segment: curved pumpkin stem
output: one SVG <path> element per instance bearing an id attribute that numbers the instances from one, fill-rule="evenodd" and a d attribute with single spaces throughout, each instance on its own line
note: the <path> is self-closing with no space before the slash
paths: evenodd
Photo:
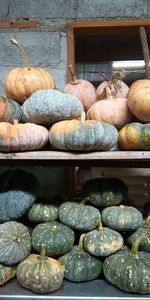
<path id="1" fill-rule="evenodd" d="M 70 83 L 74 85 L 78 84 L 79 83 L 79 79 L 78 81 L 73 71 L 72 66 L 70 63 L 69 68 L 71 74 L 72 80 Z"/>
<path id="2" fill-rule="evenodd" d="M 83 243 L 85 235 L 85 232 L 83 235 L 82 233 L 79 239 L 79 243 L 77 247 L 79 251 L 83 249 Z"/>
<path id="3" fill-rule="evenodd" d="M 139 237 L 133 244 L 131 250 L 131 254 L 137 256 L 138 254 L 138 250 L 140 243 L 140 242 L 144 240 L 148 242 L 150 240 L 148 238 L 143 236 L 144 237 Z"/>
<path id="4" fill-rule="evenodd" d="M 89 202 L 89 197 L 86 197 L 81 200 L 80 204 L 85 204 L 88 200 Z"/>
<path id="5" fill-rule="evenodd" d="M 14 39 L 11 39 L 12 45 L 13 43 L 16 47 L 17 45 L 17 47 L 19 50 L 22 56 L 25 63 L 25 65 L 29 70 L 30 68 L 30 64 L 27 56 L 25 52 L 18 42 Z"/>

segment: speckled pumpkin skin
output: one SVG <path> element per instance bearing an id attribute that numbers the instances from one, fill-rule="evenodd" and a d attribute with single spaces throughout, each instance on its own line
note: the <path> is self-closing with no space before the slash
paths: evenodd
<path id="1" fill-rule="evenodd" d="M 125 150 L 150 150 L 150 125 L 149 123 L 145 124 L 140 124 L 142 123 L 134 122 L 136 123 L 132 123 L 128 124 L 121 129 L 118 134 L 118 141 L 120 148 L 124 149 Z"/>
<path id="2" fill-rule="evenodd" d="M 49 293 L 54 291 L 60 288 L 62 281 L 64 277 L 64 269 L 61 264 L 60 262 L 55 259 L 44 256 L 36 255 L 37 254 L 33 254 L 29 256 L 24 260 L 17 266 L 17 278 L 20 284 L 24 287 L 37 293 Z"/>
<path id="3" fill-rule="evenodd" d="M 46 125 L 49 125 L 62 120 L 75 119 L 81 118 L 80 117 L 83 110 L 83 106 L 78 98 L 73 95 L 67 93 L 63 93 L 57 90 L 54 90 L 50 89 L 48 90 L 40 90 L 34 93 L 26 100 L 22 106 L 23 114 L 22 118 L 23 122 L 27 122 Z"/>
<path id="4" fill-rule="evenodd" d="M 66 202 L 59 206 L 59 217 L 62 223 L 72 228 L 83 231 L 88 231 L 92 230 L 97 227 L 96 221 L 102 218 L 98 209 L 89 205 L 84 204 L 80 203 L 70 202 Z"/>
<path id="5" fill-rule="evenodd" d="M 79 247 L 78 246 L 74 246 L 69 252 L 59 258 L 59 260 L 64 267 L 65 269 L 64 277 L 69 280 L 75 282 L 80 282 L 89 281 L 94 279 L 98 277 L 101 272 L 102 268 L 102 263 L 97 259 L 93 257 L 83 249 L 79 249 Z"/>
<path id="6" fill-rule="evenodd" d="M 29 231 L 28 231 L 27 227 L 20 223 L 15 221 L 10 221 L 4 223 L 0 225 L 0 263 L 7 265 L 13 265 L 18 263 L 28 256 L 30 252 L 31 248 L 31 239 Z"/>
<path id="7" fill-rule="evenodd" d="M 148 238 L 147 239 L 141 240 L 139 247 L 139 250 L 147 252 L 150 252 L 150 227 L 149 227 L 145 225 L 143 223 L 141 227 L 140 227 L 135 231 L 128 237 L 127 242 L 131 247 L 135 241 L 139 238 L 144 237 Z"/>
<path id="8" fill-rule="evenodd" d="M 35 228 L 32 233 L 32 246 L 39 254 L 42 244 L 46 244 L 46 255 L 49 256 L 53 256 L 62 255 L 69 251 L 72 247 L 74 243 L 75 237 L 73 230 L 71 229 L 67 226 L 61 223 L 56 221 L 51 221 L 53 222 L 48 222 L 40 224 L 38 224 Z"/>
<path id="9" fill-rule="evenodd" d="M 20 105 L 15 101 L 11 99 L 7 99 L 6 97 L 1 97 L 0 95 L 0 122 L 6 122 L 13 123 L 14 119 L 20 120 L 22 115 L 22 110 Z"/>
<path id="10" fill-rule="evenodd" d="M 127 206 L 121 205 L 119 206 L 113 206 L 105 208 L 102 212 L 102 220 L 106 226 L 119 231 L 127 231 L 134 230 L 141 226 L 143 220 L 141 212 L 137 209 L 131 206 Z"/>
<path id="11" fill-rule="evenodd" d="M 58 217 L 58 208 L 56 206 L 49 204 L 38 203 L 34 203 L 33 205 L 28 211 L 26 215 L 29 221 L 37 223 L 48 222 L 55 221 Z"/>
<path id="12" fill-rule="evenodd" d="M 112 125 L 101 122 L 87 120 L 83 122 L 78 120 L 74 120 L 68 121 L 64 120 L 53 125 L 50 129 L 49 134 L 49 140 L 51 144 L 54 148 L 62 150 L 85 151 L 108 150 L 112 148 L 117 144 L 118 136 L 118 132 L 116 128 Z"/>
<path id="13" fill-rule="evenodd" d="M 0 286 L 1 286 L 7 282 L 9 280 L 13 278 L 16 274 L 16 269 L 15 267 L 5 266 L 1 264 L 0 265 Z"/>

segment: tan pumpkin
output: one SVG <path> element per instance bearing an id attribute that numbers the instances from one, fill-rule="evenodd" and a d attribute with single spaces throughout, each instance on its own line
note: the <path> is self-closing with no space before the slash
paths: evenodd
<path id="1" fill-rule="evenodd" d="M 1 152 L 22 151 L 37 150 L 42 148 L 47 144 L 48 140 L 48 131 L 45 127 L 38 125 L 30 123 L 22 124 L 18 124 L 18 122 L 16 121 L 12 124 L 5 122 L 1 122 L 0 125 L 0 150 Z"/>
<path id="2" fill-rule="evenodd" d="M 113 125 L 118 129 L 120 129 L 127 124 L 133 121 L 133 117 L 128 107 L 127 101 L 128 102 L 127 98 L 114 98 L 111 93 L 110 87 L 106 87 L 106 90 L 107 98 L 100 100 L 93 104 L 89 110 L 87 112 L 87 119 L 94 120 L 102 121 Z"/>
<path id="3" fill-rule="evenodd" d="M 82 79 L 77 79 L 72 69 L 72 67 L 70 64 L 69 66 L 72 78 L 72 81 L 71 81 L 65 86 L 63 91 L 66 93 L 69 93 L 77 97 L 81 102 L 84 108 L 85 112 L 90 108 L 93 103 L 95 103 L 96 99 L 96 95 L 95 88 L 89 81 Z"/>
<path id="4" fill-rule="evenodd" d="M 31 67 L 28 59 L 25 52 L 19 44 L 14 38 L 10 41 L 15 45 L 17 46 L 21 53 L 25 63 L 25 67 L 19 68 L 21 67 L 15 68 L 9 72 L 5 80 L 5 90 L 7 97 L 11 98 L 19 102 L 19 103 L 23 103 L 26 99 L 36 91 L 42 89 L 54 89 L 56 85 L 55 86 L 55 81 L 52 75 L 42 68 L 36 67 Z"/>

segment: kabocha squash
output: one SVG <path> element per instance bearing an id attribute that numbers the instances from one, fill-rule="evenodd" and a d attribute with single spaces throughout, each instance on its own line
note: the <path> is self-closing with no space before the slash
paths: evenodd
<path id="1" fill-rule="evenodd" d="M 66 202 L 60 205 L 59 210 L 59 217 L 62 223 L 72 228 L 83 231 L 88 231 L 92 230 L 97 227 L 96 221 L 100 219 L 101 217 L 99 210 L 96 208 L 91 206 L 84 203 L 84 198 L 80 203 L 72 202 Z"/>
<path id="2" fill-rule="evenodd" d="M 66 121 L 68 120 L 58 122 L 51 127 L 49 131 L 49 140 L 51 144 L 54 148 L 67 151 L 67 150 L 78 151 L 84 151 L 109 150 L 114 147 L 117 143 L 118 137 L 118 132 L 116 128 L 112 125 L 103 122 L 95 121 L 85 120 L 85 116 L 83 112 L 82 115 L 81 120 L 72 120 Z"/>
<path id="3" fill-rule="evenodd" d="M 117 178 L 95 178 L 87 181 L 83 183 L 82 188 L 82 193 L 84 197 L 88 197 L 89 202 L 96 206 L 98 206 L 105 207 L 119 204 L 125 200 L 127 199 L 128 192 L 128 188 L 127 186 L 121 179 Z"/>
<path id="4" fill-rule="evenodd" d="M 22 118 L 23 122 L 29 122 L 38 124 L 42 124 L 49 125 L 56 122 L 63 120 L 69 120 L 74 118 L 77 119 L 81 116 L 81 112 L 83 111 L 83 107 L 79 99 L 73 95 L 67 93 L 63 93 L 57 90 L 47 89 L 49 90 L 40 90 L 34 93 L 26 100 L 22 106 L 23 114 Z"/>
<path id="5" fill-rule="evenodd" d="M 92 255 L 97 256 L 105 257 L 110 255 L 122 248 L 123 244 L 124 243 L 123 238 L 120 233 L 116 231 L 106 227 L 103 227 L 101 221 L 100 221 L 98 226 L 97 229 L 95 229 L 85 234 L 83 244 L 84 242 L 84 249 Z"/>
<path id="6" fill-rule="evenodd" d="M 70 73 L 71 71 L 72 80 L 67 84 L 66 85 L 63 90 L 65 93 L 69 93 L 74 95 L 78 98 L 79 98 L 81 102 L 83 105 L 85 111 L 87 111 L 96 100 L 96 94 L 95 87 L 89 81 L 82 79 L 77 79 L 72 69 L 72 67 L 73 66 L 69 65 Z"/>
<path id="7" fill-rule="evenodd" d="M 6 266 L 5 266 L 1 264 L 0 265 L 0 286 L 1 286 L 11 279 L 15 277 L 14 276 L 16 275 L 16 267 Z"/>
<path id="8" fill-rule="evenodd" d="M 17 278 L 20 284 L 24 287 L 36 293 L 38 293 L 43 294 L 52 292 L 60 288 L 60 285 L 61 287 L 64 276 L 64 269 L 60 262 L 58 260 L 45 256 L 44 244 L 42 247 L 40 255 L 34 254 L 32 254 L 29 256 L 24 260 L 17 266 Z"/>
<path id="9" fill-rule="evenodd" d="M 147 219 L 143 221 L 142 225 L 130 235 L 127 239 L 127 243 L 131 246 L 135 243 L 136 240 L 140 238 L 141 240 L 139 246 L 139 250 L 147 252 L 150 252 L 150 217 L 147 217 Z M 142 237 L 145 237 L 145 239 L 142 239 Z"/>
<path id="10" fill-rule="evenodd" d="M 135 207 L 129 206 L 119 205 L 121 206 L 113 206 L 105 208 L 102 212 L 102 220 L 106 226 L 119 231 L 126 231 L 135 230 L 141 226 L 143 220 L 141 212 L 137 209 Z"/>
<path id="11" fill-rule="evenodd" d="M 22 110 L 20 104 L 15 101 L 11 99 L 8 99 L 5 97 L 0 96 L 0 122 L 6 122 L 13 123 L 14 121 L 14 119 L 20 120 L 22 115 Z"/>
<path id="12" fill-rule="evenodd" d="M 136 122 L 128 124 L 122 128 L 119 132 L 118 137 L 118 142 L 121 149 L 128 150 L 150 150 L 150 123 L 142 124 L 138 122 Z"/>
<path id="13" fill-rule="evenodd" d="M 52 75 L 42 68 L 36 67 L 31 67 L 28 59 L 24 51 L 17 41 L 14 39 L 11 40 L 12 44 L 13 44 L 17 46 L 21 53 L 25 63 L 25 66 L 21 68 L 16 68 L 10 71 L 5 80 L 5 89 L 7 97 L 11 98 L 17 101 L 22 104 L 26 99 L 36 91 L 42 89 L 54 89 L 56 85 L 54 79 Z"/>
<path id="14" fill-rule="evenodd" d="M 74 243 L 75 237 L 75 235 L 72 229 L 65 225 L 61 223 L 56 221 L 51 221 L 53 222 L 48 222 L 40 224 L 37 225 L 34 229 L 32 233 L 32 246 L 39 254 L 42 244 L 46 244 L 46 249 L 45 249 L 47 257 L 48 256 L 53 256 L 62 255 L 69 251 L 72 247 Z"/>
<path id="15" fill-rule="evenodd" d="M 64 277 L 69 280 L 75 282 L 81 282 L 88 281 L 92 280 L 96 278 L 100 275 L 102 268 L 102 262 L 91 255 L 83 249 L 83 242 L 84 234 L 82 234 L 79 240 L 79 244 L 75 246 L 68 252 L 62 256 L 58 259 L 60 262 L 64 267 Z"/>
<path id="16" fill-rule="evenodd" d="M 30 209 L 28 211 L 26 215 L 28 220 L 32 222 L 38 223 L 47 222 L 55 221 L 58 217 L 58 208 L 55 206 L 51 204 L 35 203 L 34 203 Z"/>
<path id="17" fill-rule="evenodd" d="M 26 226 L 25 226 L 21 223 L 14 221 L 11 221 L 0 224 L 0 263 L 7 265 L 13 265 L 19 263 L 29 255 L 31 248 L 31 239 L 30 234 Z"/>
<path id="18" fill-rule="evenodd" d="M 32 174 L 26 171 L 18 169 L 14 170 L 9 170 L 0 174 L 0 223 L 5 222 L 11 220 L 15 220 L 21 217 L 33 204 L 37 196 L 38 188 L 39 183 L 36 177 Z"/>
<path id="19" fill-rule="evenodd" d="M 145 294 L 150 293 L 150 253 L 142 252 L 138 251 L 138 247 L 140 242 L 141 241 L 137 240 L 136 241 L 133 245 L 131 251 L 121 251 L 112 255 L 105 260 L 103 264 L 103 271 L 106 279 L 112 284 L 116 286 L 122 290 L 126 292 L 132 293 Z"/>
<path id="20" fill-rule="evenodd" d="M 26 151 L 37 150 L 45 147 L 48 142 L 48 131 L 45 127 L 38 125 L 30 123 L 22 124 L 16 121 L 12 124 L 5 122 L 1 122 L 0 125 L 0 151 L 3 152 Z"/>

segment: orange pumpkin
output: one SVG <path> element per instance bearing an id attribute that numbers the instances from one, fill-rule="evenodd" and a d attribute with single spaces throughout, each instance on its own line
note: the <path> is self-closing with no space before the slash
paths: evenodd
<path id="1" fill-rule="evenodd" d="M 36 67 L 31 67 L 29 63 L 29 61 L 24 51 L 17 41 L 14 38 L 10 41 L 15 45 L 17 46 L 20 51 L 25 62 L 25 66 L 22 68 L 16 68 L 10 71 L 5 80 L 5 90 L 7 97 L 11 98 L 19 102 L 19 103 L 23 103 L 26 99 L 36 91 L 42 89 L 54 89 L 56 85 L 55 86 L 55 81 L 52 75 L 42 68 Z"/>

